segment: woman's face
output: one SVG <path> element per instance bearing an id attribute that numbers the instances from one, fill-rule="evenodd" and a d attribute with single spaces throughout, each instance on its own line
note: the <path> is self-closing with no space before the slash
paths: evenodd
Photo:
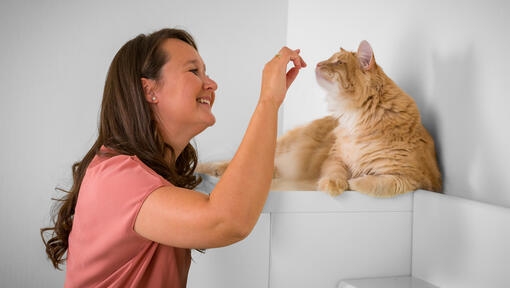
<path id="1" fill-rule="evenodd" d="M 178 39 L 167 39 L 162 47 L 169 57 L 167 63 L 162 67 L 160 78 L 149 94 L 148 101 L 152 102 L 155 115 L 159 125 L 164 134 L 165 141 L 176 149 L 186 144 L 196 135 L 215 123 L 215 118 L 211 110 L 214 101 L 217 84 L 206 75 L 205 66 L 202 59 L 196 50 L 188 44 Z"/>

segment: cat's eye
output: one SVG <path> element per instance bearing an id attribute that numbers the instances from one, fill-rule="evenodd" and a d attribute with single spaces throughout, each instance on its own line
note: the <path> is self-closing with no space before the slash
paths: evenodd
<path id="1" fill-rule="evenodd" d="M 344 62 L 340 60 L 337 60 L 337 62 L 336 60 L 334 64 L 339 65 L 345 64 L 344 63 Z"/>

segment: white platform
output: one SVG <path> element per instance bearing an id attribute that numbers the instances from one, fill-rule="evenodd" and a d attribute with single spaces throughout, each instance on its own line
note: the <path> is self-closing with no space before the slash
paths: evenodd
<path id="1" fill-rule="evenodd" d="M 506 288 L 510 286 L 510 209 L 426 191 L 418 191 L 387 199 L 373 198 L 350 190 L 334 198 L 322 192 L 312 191 L 294 191 L 290 192 L 271 192 L 258 224 L 247 239 L 228 247 L 208 250 L 205 254 L 195 253 L 188 284 L 189 288 L 208 287 L 278 288 L 343 287 L 371 287 L 456 288 L 484 287 Z M 388 284 L 402 286 L 383 286 Z"/>
<path id="2" fill-rule="evenodd" d="M 410 274 L 412 233 L 412 193 L 398 197 L 386 199 L 377 199 L 355 192 L 350 191 L 334 198 L 323 192 L 275 192 L 271 193 L 264 211 L 271 214 L 271 246 L 269 287 L 336 287 L 340 279 L 376 276 L 406 275 Z"/>
<path id="3" fill-rule="evenodd" d="M 413 248 L 412 275 L 425 280 L 443 288 L 477 288 L 481 287 L 500 288 L 510 288 L 510 208 L 506 208 L 442 194 L 429 193 L 423 192 L 414 192 Z"/>
<path id="4" fill-rule="evenodd" d="M 194 261 L 191 267 L 188 287 L 257 287 L 336 287 L 341 279 L 380 276 L 411 275 L 412 225 L 413 197 L 411 193 L 394 198 L 384 199 L 373 198 L 356 192 L 349 191 L 334 198 L 325 193 L 316 191 L 294 191 L 292 192 L 271 192 L 258 224 L 248 238 L 241 242 L 228 247 L 208 250 L 205 254 L 194 253 Z"/>
<path id="5" fill-rule="evenodd" d="M 344 280 L 339 284 L 338 288 L 439 288 L 431 284 L 420 279 L 414 277 L 408 276 L 402 276 L 400 277 L 388 277 L 378 278 L 360 279 Z"/>

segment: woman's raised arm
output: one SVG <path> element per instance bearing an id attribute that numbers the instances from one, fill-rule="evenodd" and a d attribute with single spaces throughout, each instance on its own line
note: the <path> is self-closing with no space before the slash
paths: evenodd
<path id="1" fill-rule="evenodd" d="M 148 239 L 171 246 L 186 248 L 210 248 L 228 245 L 243 239 L 251 232 L 259 217 L 268 195 L 274 168 L 274 157 L 277 133 L 278 110 L 285 97 L 287 91 L 299 72 L 306 64 L 300 56 L 299 51 L 283 47 L 278 54 L 265 65 L 262 78 L 260 97 L 241 144 L 225 172 L 210 195 L 172 186 L 162 187 L 152 192 L 141 207 L 134 227 L 136 232 Z M 292 67 L 287 70 L 289 62 Z"/>

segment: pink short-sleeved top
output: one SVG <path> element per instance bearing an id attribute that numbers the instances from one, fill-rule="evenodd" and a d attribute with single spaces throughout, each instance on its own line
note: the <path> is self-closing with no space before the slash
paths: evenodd
<path id="1" fill-rule="evenodd" d="M 143 163 L 136 156 L 119 155 L 111 157 L 96 156 L 88 167 L 82 183 L 75 211 L 72 230 L 69 239 L 69 246 L 67 258 L 65 287 L 163 287 L 180 288 L 185 287 L 191 259 L 189 249 L 182 249 L 163 245 L 144 238 L 134 231 L 134 224 L 140 207 L 149 194 L 156 189 L 169 183 Z"/>

